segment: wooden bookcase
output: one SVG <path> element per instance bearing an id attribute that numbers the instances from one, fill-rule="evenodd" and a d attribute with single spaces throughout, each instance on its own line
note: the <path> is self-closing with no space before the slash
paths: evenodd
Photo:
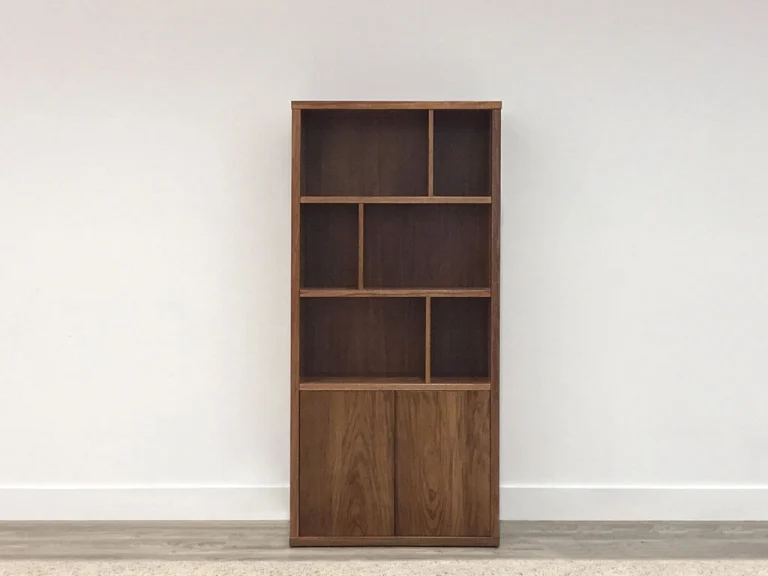
<path id="1" fill-rule="evenodd" d="M 407 545 L 499 545 L 499 421 L 500 102 L 292 102 L 292 136 L 291 513 L 290 542 L 292 546 Z"/>

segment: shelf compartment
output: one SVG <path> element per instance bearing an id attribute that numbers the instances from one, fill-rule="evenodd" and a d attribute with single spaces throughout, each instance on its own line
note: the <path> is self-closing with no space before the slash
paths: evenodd
<path id="1" fill-rule="evenodd" d="M 306 288 L 356 288 L 358 284 L 358 208 L 354 205 L 307 205 L 301 207 L 301 287 Z"/>
<path id="2" fill-rule="evenodd" d="M 490 300 L 484 299 L 454 298 L 456 299 L 431 299 L 431 367 L 432 381 L 436 383 L 473 379 L 485 382 L 489 381 L 490 349 Z"/>
<path id="3" fill-rule="evenodd" d="M 365 210 L 364 253 L 364 287 L 369 288 L 488 288 L 490 284 L 490 205 L 366 205 Z"/>
<path id="4" fill-rule="evenodd" d="M 433 159 L 434 181 L 434 195 L 458 197 L 467 196 L 490 196 L 490 151 L 491 117 L 489 112 L 481 110 L 439 110 L 434 112 L 434 155 Z"/>
<path id="5" fill-rule="evenodd" d="M 428 175 L 428 112 L 417 110 L 303 110 L 302 115 L 302 196 L 370 196 L 427 195 Z"/>
<path id="6" fill-rule="evenodd" d="M 300 304 L 300 377 L 302 382 L 317 382 L 329 378 L 358 379 L 377 378 L 415 379 L 423 383 L 425 375 L 425 302 L 423 298 L 303 298 Z"/>
<path id="7" fill-rule="evenodd" d="M 300 294 L 301 298 L 366 297 L 388 297 L 392 298 L 407 297 L 435 297 L 456 298 L 460 297 L 469 298 L 490 298 L 491 290 L 487 288 L 473 289 L 444 289 L 424 288 L 374 289 L 301 289 Z"/>
<path id="8" fill-rule="evenodd" d="M 491 197 L 487 196 L 302 196 L 300 200 L 302 204 L 410 204 L 489 204 L 492 202 Z"/>

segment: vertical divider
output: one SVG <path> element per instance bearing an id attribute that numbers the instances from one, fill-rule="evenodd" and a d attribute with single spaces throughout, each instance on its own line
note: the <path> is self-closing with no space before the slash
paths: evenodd
<path id="1" fill-rule="evenodd" d="M 364 204 L 359 202 L 358 207 L 358 289 L 364 289 Z"/>
<path id="2" fill-rule="evenodd" d="M 428 112 L 428 196 L 434 196 L 434 110 L 430 109 Z"/>
<path id="3" fill-rule="evenodd" d="M 431 296 L 426 296 L 425 301 L 425 316 L 426 320 L 425 325 L 426 330 L 425 333 L 425 383 L 431 383 L 431 300 L 432 300 Z"/>

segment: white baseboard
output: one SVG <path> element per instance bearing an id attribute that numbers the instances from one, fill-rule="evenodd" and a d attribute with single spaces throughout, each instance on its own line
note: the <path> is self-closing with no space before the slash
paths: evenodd
<path id="1" fill-rule="evenodd" d="M 205 486 L 53 487 L 0 487 L 0 520 L 180 520 L 284 520 L 289 518 L 289 491 L 287 486 Z"/>
<path id="2" fill-rule="evenodd" d="M 0 486 L 0 520 L 287 520 L 289 513 L 289 492 L 287 486 L 172 486 L 52 487 Z M 624 521 L 663 520 L 768 521 L 768 486 L 716 486 L 712 487 L 678 486 L 572 486 L 510 485 L 501 487 L 501 516 L 503 520 Z"/>
<path id="3" fill-rule="evenodd" d="M 560 486 L 522 485 L 518 486 L 502 486 L 500 497 L 500 515 L 503 520 L 628 521 L 768 521 L 768 486 Z"/>

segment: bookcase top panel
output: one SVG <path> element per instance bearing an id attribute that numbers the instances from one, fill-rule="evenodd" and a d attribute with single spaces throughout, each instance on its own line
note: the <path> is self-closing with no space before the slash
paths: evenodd
<path id="1" fill-rule="evenodd" d="M 398 109 L 411 110 L 480 110 L 501 109 L 502 101 L 292 101 L 292 109 L 344 110 L 394 110 Z"/>

